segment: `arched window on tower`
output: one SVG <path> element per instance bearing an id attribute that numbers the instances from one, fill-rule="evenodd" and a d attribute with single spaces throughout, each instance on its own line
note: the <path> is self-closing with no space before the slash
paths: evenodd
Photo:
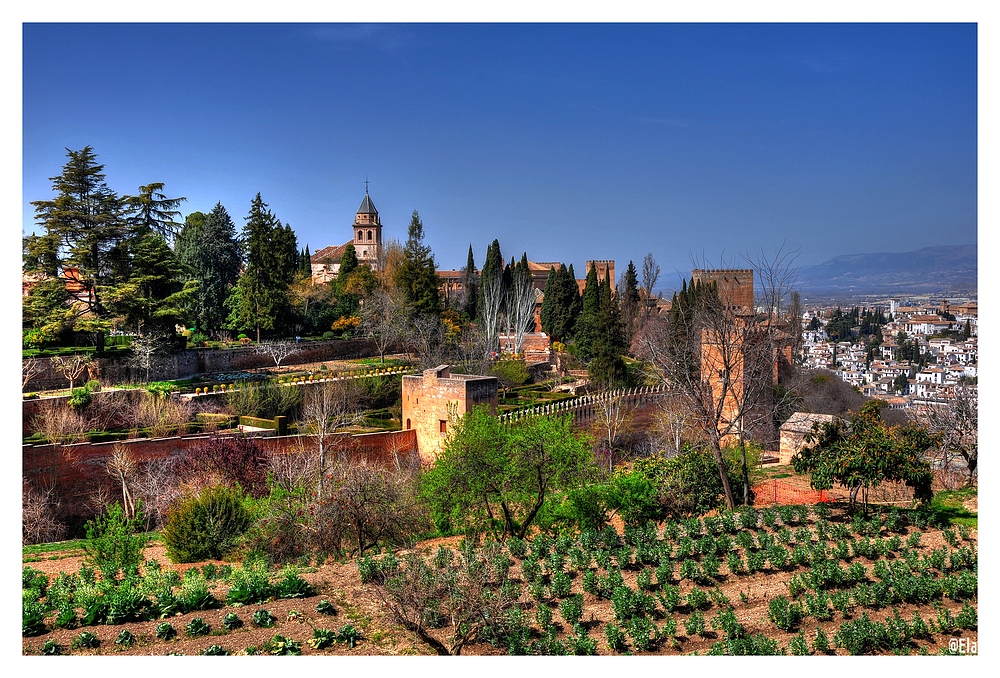
<path id="1" fill-rule="evenodd" d="M 370 241 L 372 240 L 372 232 L 370 229 L 367 234 L 367 238 L 369 242 Z"/>

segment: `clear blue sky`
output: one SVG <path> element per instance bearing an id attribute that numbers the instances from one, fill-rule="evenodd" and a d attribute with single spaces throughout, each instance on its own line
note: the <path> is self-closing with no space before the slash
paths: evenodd
<path id="1" fill-rule="evenodd" d="M 797 265 L 817 264 L 839 254 L 908 251 L 931 245 L 977 243 L 977 26 L 968 24 L 25 24 L 23 28 L 23 235 L 36 230 L 30 201 L 49 198 L 68 149 L 92 146 L 105 166 L 109 186 L 120 193 L 134 193 L 139 185 L 163 181 L 168 196 L 186 196 L 182 214 L 223 204 L 240 227 L 256 192 L 311 251 L 347 241 L 367 180 L 387 236 L 405 240 L 410 214 L 417 209 L 440 268 L 461 268 L 471 244 L 481 266 L 487 245 L 496 237 L 505 256 L 572 263 L 581 274 L 586 259 L 615 259 L 618 272 L 650 251 L 662 267 L 660 288 L 672 288 L 697 262 L 736 263 L 744 253 L 800 249 Z"/>

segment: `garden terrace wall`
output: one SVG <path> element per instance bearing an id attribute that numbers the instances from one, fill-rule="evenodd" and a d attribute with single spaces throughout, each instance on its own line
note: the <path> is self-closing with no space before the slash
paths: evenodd
<path id="1" fill-rule="evenodd" d="M 106 471 L 107 462 L 116 443 L 81 443 L 60 446 L 44 445 L 25 445 L 22 450 L 22 474 L 25 481 L 37 488 L 54 488 L 61 503 L 61 513 L 68 517 L 84 520 L 92 518 L 94 497 L 104 493 L 111 498 L 120 494 L 121 488 Z M 415 432 L 411 430 L 360 434 L 337 434 L 335 447 L 343 450 L 349 460 L 364 460 L 393 468 L 419 465 Z M 212 437 L 207 435 L 154 439 L 138 439 L 120 442 L 142 463 L 172 458 Z M 261 436 L 262 443 L 274 454 L 299 454 L 316 447 L 314 436 Z"/>
<path id="2" fill-rule="evenodd" d="M 214 349 L 204 348 L 184 350 L 163 357 L 158 366 L 150 371 L 149 380 L 162 381 L 181 379 L 204 373 L 220 373 L 274 367 L 274 361 L 269 356 L 256 353 L 254 346 L 228 349 Z M 282 366 L 336 360 L 378 356 L 371 339 L 353 339 L 348 340 L 311 341 L 298 344 L 300 352 L 284 360 Z M 104 384 L 112 384 L 146 380 L 145 372 L 129 367 L 125 356 L 97 358 L 97 370 L 92 374 Z M 41 358 L 43 370 L 23 387 L 24 392 L 69 388 L 69 380 L 53 369 L 49 358 Z M 74 385 L 83 385 L 89 377 L 84 374 Z"/>

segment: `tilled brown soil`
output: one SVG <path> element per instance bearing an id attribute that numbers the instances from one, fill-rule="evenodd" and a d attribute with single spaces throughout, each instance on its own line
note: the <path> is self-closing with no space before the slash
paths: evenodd
<path id="1" fill-rule="evenodd" d="M 234 606 L 179 615 L 167 619 L 177 631 L 177 638 L 166 642 L 155 637 L 155 628 L 161 620 L 71 629 L 56 629 L 39 636 L 22 638 L 22 654 L 38 654 L 45 641 L 53 639 L 63 647 L 63 652 L 75 655 L 198 655 L 211 645 L 219 645 L 233 655 L 246 654 L 247 648 L 260 647 L 277 633 L 300 643 L 302 655 L 379 656 L 408 655 L 434 655 L 433 650 L 393 620 L 382 608 L 375 585 L 362 584 L 355 563 L 327 563 L 301 576 L 317 589 L 317 594 L 306 598 L 277 600 L 258 605 Z M 753 576 L 727 577 L 724 566 L 718 589 L 730 600 L 739 621 L 750 634 L 763 633 L 786 648 L 796 633 L 779 631 L 768 618 L 768 604 L 774 597 L 788 594 L 788 582 L 795 572 L 762 571 Z M 611 601 L 584 592 L 583 625 L 591 629 L 590 636 L 597 640 L 597 654 L 614 656 L 604 637 L 603 626 L 614 619 Z M 705 654 L 722 635 L 711 630 L 704 636 L 686 637 L 681 617 L 676 614 L 678 646 L 662 646 L 647 655 Z M 341 643 L 316 651 L 309 644 L 314 628 L 337 630 L 349 623 L 361 632 L 363 639 L 353 648 Z M 60 558 L 53 554 L 53 558 L 24 564 L 53 576 L 61 572 L 75 572 L 82 562 L 79 554 Z M 978 643 L 978 631 L 966 631 L 952 635 L 936 634 L 918 643 L 932 655 L 959 638 Z M 821 623 L 807 616 L 801 625 L 809 642 L 820 627 L 831 640 L 844 619 L 835 611 L 832 620 Z M 154 559 L 180 571 L 206 563 L 171 566 L 162 545 L 156 544 L 147 547 L 144 560 Z M 85 629 L 99 637 L 101 646 L 91 649 L 71 649 L 71 643 Z M 201 617 L 211 628 L 211 634 L 190 639 L 184 628 L 194 617 Z M 484 642 L 467 646 L 462 654 L 483 656 L 502 655 L 506 652 Z M 920 549 L 927 552 L 945 543 L 940 531 L 924 530 Z M 269 628 L 257 628 L 251 622 L 254 611 L 264 607 L 278 620 Z M 441 544 L 457 548 L 459 537 L 426 541 L 416 547 L 430 554 Z M 236 612 L 244 623 L 242 628 L 226 632 L 221 621 L 227 612 Z M 127 649 L 113 642 L 126 627 L 139 641 Z M 325 598 L 338 609 L 335 617 L 316 612 L 316 605 Z M 864 610 L 871 620 L 882 620 L 892 614 L 890 609 Z M 928 622 L 936 616 L 935 608 L 923 605 L 918 612 Z M 898 611 L 908 622 L 917 606 L 897 605 Z M 530 617 L 534 617 L 534 604 L 526 590 L 522 599 Z M 636 589 L 636 571 L 622 571 L 627 584 Z M 956 616 L 962 605 L 946 598 L 942 603 Z M 214 591 L 217 598 L 224 599 L 227 585 L 220 583 Z M 707 627 L 719 608 L 714 605 L 705 614 Z M 572 592 L 582 591 L 582 577 L 575 575 Z M 448 628 L 431 632 L 442 640 L 447 639 Z M 680 588 L 685 596 L 692 585 L 685 581 Z M 521 576 L 517 564 L 512 569 L 512 576 Z M 855 610 L 852 619 L 860 618 L 862 610 Z M 563 623 L 562 634 L 572 631 Z M 973 544 L 977 543 L 976 531 L 972 530 Z M 845 654 L 844 649 L 835 649 L 836 654 Z M 553 618 L 560 620 L 558 609 Z"/>

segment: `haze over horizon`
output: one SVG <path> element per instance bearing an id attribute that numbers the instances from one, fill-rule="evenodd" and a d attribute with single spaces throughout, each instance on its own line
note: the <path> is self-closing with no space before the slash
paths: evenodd
<path id="1" fill-rule="evenodd" d="M 112 190 L 128 195 L 149 182 L 164 182 L 168 197 L 186 196 L 182 216 L 222 202 L 239 228 L 256 192 L 311 251 L 346 242 L 367 181 L 387 238 L 405 239 L 411 212 L 418 210 L 439 268 L 462 268 L 470 243 L 481 266 L 487 245 L 497 237 L 504 256 L 573 263 L 580 273 L 586 259 L 614 259 L 619 274 L 650 251 L 661 267 L 660 287 L 671 287 L 696 264 L 742 264 L 742 255 L 798 250 L 797 266 L 820 264 L 838 255 L 912 251 L 937 244 L 977 244 L 977 25 L 958 24 L 27 24 L 23 26 L 23 89 L 22 236 L 37 230 L 30 201 L 51 198 L 51 180 L 66 162 L 66 150 L 93 146 Z M 85 52 L 92 77 L 66 66 Z"/>

